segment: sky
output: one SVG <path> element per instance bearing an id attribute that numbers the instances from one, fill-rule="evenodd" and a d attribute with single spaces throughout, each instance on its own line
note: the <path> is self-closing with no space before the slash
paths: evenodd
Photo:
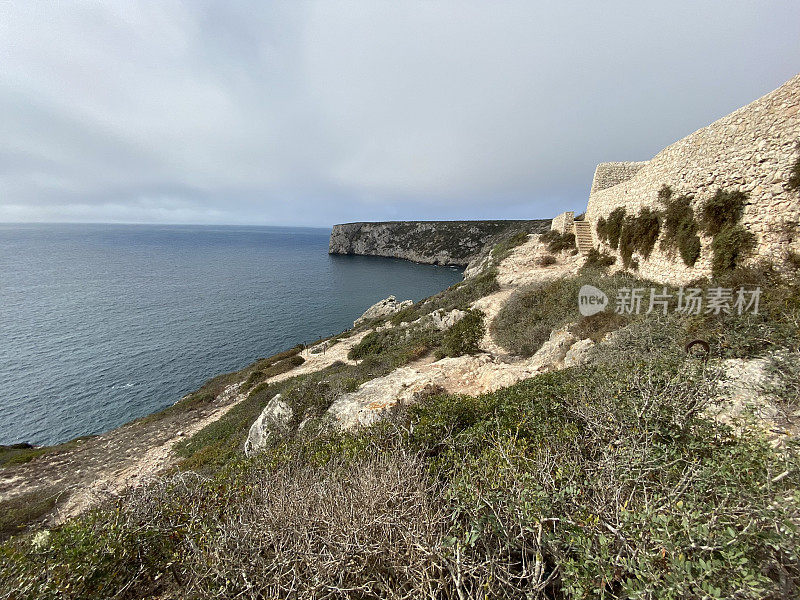
<path id="1" fill-rule="evenodd" d="M 662 148 L 768 92 L 800 72 L 800 1 L 661 2 L 407 1 L 241 2 L 234 1 L 24 2 L 0 1 L 0 222 L 94 222 L 327 226 L 348 221 L 422 219 L 548 218 L 563 211 L 584 209 L 594 169 L 599 161 L 648 160 Z"/>

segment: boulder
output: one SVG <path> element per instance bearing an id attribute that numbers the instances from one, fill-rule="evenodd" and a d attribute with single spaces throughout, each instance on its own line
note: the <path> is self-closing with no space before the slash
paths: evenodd
<path id="1" fill-rule="evenodd" d="M 548 370 L 561 367 L 568 351 L 575 342 L 578 341 L 576 336 L 569 331 L 570 324 L 560 329 L 555 330 L 551 333 L 550 337 L 535 354 L 531 357 L 530 361 L 534 368 L 541 370 Z"/>
<path id="2" fill-rule="evenodd" d="M 267 404 L 258 418 L 251 426 L 245 445 L 245 454 L 250 457 L 264 448 L 271 436 L 288 432 L 289 426 L 293 413 L 291 407 L 280 399 L 282 395 L 278 394 Z"/>
<path id="3" fill-rule="evenodd" d="M 457 309 L 455 309 L 449 312 L 445 312 L 442 308 L 430 314 L 433 326 L 439 330 L 447 330 L 466 316 L 467 312 Z"/>
<path id="4" fill-rule="evenodd" d="M 566 368 L 582 365 L 589 361 L 590 349 L 594 347 L 594 342 L 590 339 L 586 338 L 578 341 L 573 344 L 565 354 L 563 366 Z"/>
<path id="5" fill-rule="evenodd" d="M 413 300 L 406 300 L 399 303 L 394 295 L 389 297 L 376 303 L 367 309 L 354 323 L 354 328 L 364 322 L 373 319 L 389 316 L 413 304 Z"/>

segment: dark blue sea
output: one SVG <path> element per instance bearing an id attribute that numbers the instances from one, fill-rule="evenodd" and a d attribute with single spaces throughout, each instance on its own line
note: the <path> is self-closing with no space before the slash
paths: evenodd
<path id="1" fill-rule="evenodd" d="M 23 442 L 50 444 L 105 431 L 168 406 L 216 374 L 240 369 L 258 358 L 344 330 L 372 303 L 389 295 L 420 300 L 461 280 L 461 272 L 450 268 L 422 265 L 394 259 L 327 255 L 329 230 L 304 228 L 103 225 L 0 225 L 0 444 Z"/>

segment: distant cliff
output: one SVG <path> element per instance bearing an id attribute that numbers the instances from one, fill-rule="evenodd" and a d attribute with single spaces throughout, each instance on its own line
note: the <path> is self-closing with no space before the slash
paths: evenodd
<path id="1" fill-rule="evenodd" d="M 353 254 L 400 258 L 420 263 L 458 266 L 464 267 L 487 246 L 519 231 L 541 233 L 549 230 L 551 219 L 539 220 L 454 221 L 413 221 L 336 224 L 331 232 L 329 254 Z"/>

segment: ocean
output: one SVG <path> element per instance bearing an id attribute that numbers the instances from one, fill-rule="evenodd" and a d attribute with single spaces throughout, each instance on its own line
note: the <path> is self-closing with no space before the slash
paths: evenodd
<path id="1" fill-rule="evenodd" d="M 394 293 L 400 299 L 420 300 L 461 280 L 462 271 L 387 258 L 327 255 L 328 229 L 267 227 L 6 224 L 0 228 L 0 443 L 56 444 L 80 436 L 100 433 L 168 406 L 215 375 L 240 369 L 261 357 L 344 330 L 371 304 Z"/>

